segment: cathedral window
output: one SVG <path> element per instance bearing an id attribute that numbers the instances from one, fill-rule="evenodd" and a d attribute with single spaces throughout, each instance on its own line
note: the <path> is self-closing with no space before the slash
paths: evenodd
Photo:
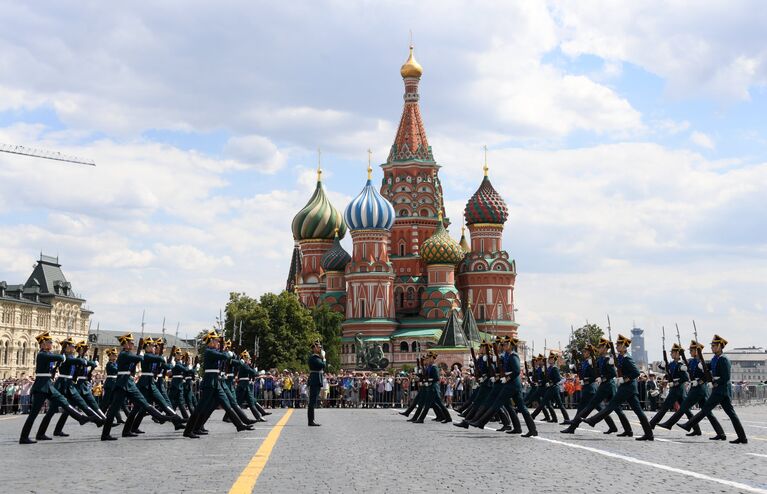
<path id="1" fill-rule="evenodd" d="M 385 343 L 382 345 L 382 349 L 384 353 L 389 353 L 390 349 L 389 343 Z"/>
<path id="2" fill-rule="evenodd" d="M 406 353 L 409 351 L 409 347 L 407 342 L 404 341 L 400 343 L 400 352 Z"/>
<path id="3" fill-rule="evenodd" d="M 364 318 L 366 317 L 365 304 L 365 300 L 363 299 L 362 298 L 359 302 L 359 310 L 360 308 L 359 316 L 360 318 Z"/>
<path id="4" fill-rule="evenodd" d="M 418 341 L 414 341 L 411 346 L 412 350 L 412 352 L 419 352 L 420 350 L 420 344 Z"/>

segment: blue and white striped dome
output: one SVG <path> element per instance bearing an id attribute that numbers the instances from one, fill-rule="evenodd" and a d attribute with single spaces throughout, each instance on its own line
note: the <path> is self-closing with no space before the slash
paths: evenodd
<path id="1" fill-rule="evenodd" d="M 392 204 L 379 193 L 372 184 L 370 177 L 365 186 L 361 192 L 346 208 L 344 214 L 345 221 L 350 230 L 379 229 L 390 230 L 393 225 L 395 217 L 395 212 Z"/>

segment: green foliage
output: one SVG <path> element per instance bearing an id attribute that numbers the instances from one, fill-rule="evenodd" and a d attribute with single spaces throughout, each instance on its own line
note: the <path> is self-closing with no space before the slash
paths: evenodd
<path id="1" fill-rule="evenodd" d="M 337 373 L 341 366 L 341 324 L 344 319 L 343 314 L 332 310 L 328 305 L 323 303 L 315 307 L 312 312 L 312 316 L 314 321 L 316 330 L 319 334 L 324 349 L 326 353 L 326 358 L 329 372 Z"/>
<path id="2" fill-rule="evenodd" d="M 587 343 L 596 346 L 601 338 L 604 336 L 604 332 L 597 324 L 588 324 L 576 329 L 575 329 L 571 340 L 566 347 L 564 358 L 571 362 L 573 354 L 575 353 L 577 360 L 581 361 L 583 357 L 582 350 L 586 345 Z"/>
<path id="3" fill-rule="evenodd" d="M 258 367 L 262 369 L 278 368 L 303 371 L 307 370 L 307 360 L 310 349 L 311 342 L 319 337 L 311 311 L 303 306 L 294 294 L 283 292 L 279 294 L 267 293 L 257 300 L 242 293 L 232 292 L 226 307 L 225 330 L 226 337 L 232 339 L 234 348 L 238 352 L 247 349 L 253 356 L 255 349 L 255 341 L 258 336 L 258 354 L 255 360 Z M 240 338 L 240 322 L 242 322 L 242 337 Z M 235 317 L 237 331 L 235 332 Z"/>

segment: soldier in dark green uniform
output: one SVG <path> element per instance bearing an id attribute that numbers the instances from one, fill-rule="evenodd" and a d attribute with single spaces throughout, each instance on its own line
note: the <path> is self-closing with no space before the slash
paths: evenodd
<path id="1" fill-rule="evenodd" d="M 77 366 L 74 379 L 78 390 L 85 401 L 96 413 L 104 421 L 106 417 L 92 393 L 91 373 L 98 365 L 98 360 L 89 360 L 87 353 L 89 346 L 85 340 L 81 340 L 76 345 L 76 351 L 79 358 L 87 364 L 83 365 L 81 361 Z"/>
<path id="2" fill-rule="evenodd" d="M 557 365 L 558 355 L 551 351 L 548 360 L 548 367 L 546 370 L 546 386 L 538 406 L 532 414 L 533 419 L 543 410 L 548 408 L 553 415 L 553 422 L 557 423 L 556 415 L 553 411 L 554 406 L 560 410 L 564 419 L 563 425 L 570 422 L 569 415 L 562 401 L 559 385 L 561 380 L 561 375 Z"/>
<path id="3" fill-rule="evenodd" d="M 233 357 L 232 352 L 219 351 L 221 338 L 216 331 L 211 331 L 202 338 L 206 348 L 202 358 L 204 375 L 201 387 L 201 398 L 196 408 L 190 418 L 184 431 L 184 436 L 190 438 L 199 438 L 199 433 L 203 431 L 205 423 L 216 408 L 220 405 L 230 417 L 238 431 L 253 429 L 252 425 L 245 425 L 232 409 L 223 389 L 220 375 L 224 362 Z"/>
<path id="4" fill-rule="evenodd" d="M 602 402 L 605 400 L 612 400 L 617 390 L 615 379 L 617 375 L 614 360 L 608 356 L 608 351 L 611 345 L 610 341 L 604 338 L 601 338 L 597 348 L 600 355 L 596 361 L 596 366 L 598 373 L 596 380 L 598 386 L 595 393 L 587 405 L 578 412 L 568 428 L 560 432 L 572 434 L 582 421 L 594 410 L 603 411 Z M 618 437 L 633 437 L 633 432 L 631 426 L 626 416 L 620 408 L 613 410 L 618 417 L 624 430 Z M 609 415 L 605 415 L 604 419 L 608 426 L 608 430 L 603 433 L 610 434 L 619 431 Z"/>
<path id="5" fill-rule="evenodd" d="M 100 408 L 105 415 L 109 408 L 113 399 L 118 370 L 116 363 L 118 352 L 115 348 L 110 348 L 105 351 L 108 361 L 105 365 L 105 378 L 103 386 L 103 392 L 100 403 Z M 118 409 L 115 418 L 116 422 L 112 425 L 118 425 L 124 423 L 124 421 L 120 413 L 120 409 Z M 125 413 L 127 418 L 128 412 L 123 403 L 121 408 Z"/>
<path id="6" fill-rule="evenodd" d="M 189 354 L 185 352 L 183 356 L 183 361 L 186 368 L 184 372 L 184 395 L 186 403 L 189 409 L 190 415 L 193 413 L 197 406 L 197 398 L 195 392 L 196 381 L 199 364 L 195 365 Z"/>
<path id="7" fill-rule="evenodd" d="M 145 353 L 141 362 L 141 374 L 137 386 L 147 403 L 154 405 L 157 409 L 165 413 L 165 418 L 160 422 L 172 421 L 176 430 L 184 429 L 185 420 L 175 413 L 170 404 L 160 392 L 156 384 L 157 373 L 162 373 L 166 363 L 164 357 L 157 354 L 158 345 L 151 337 L 143 340 L 143 349 Z M 141 422 L 148 412 L 137 408 L 128 417 L 125 428 L 134 434 L 144 433 L 139 429 Z"/>
<path id="8" fill-rule="evenodd" d="M 251 359 L 248 351 L 246 350 L 240 353 L 240 360 L 232 360 L 237 372 L 236 400 L 239 405 L 244 405 L 248 407 L 255 418 L 257 422 L 265 422 L 258 408 L 256 400 L 253 391 L 252 380 L 256 379 L 257 373 L 256 369 L 251 366 Z"/>
<path id="9" fill-rule="evenodd" d="M 82 425 L 93 420 L 70 405 L 68 401 L 53 385 L 52 378 L 59 364 L 65 360 L 65 355 L 52 353 L 52 338 L 47 331 L 35 337 L 41 348 L 36 357 L 35 370 L 35 380 L 30 392 L 32 397 L 32 401 L 30 411 L 22 428 L 19 443 L 24 444 L 32 444 L 38 442 L 28 438 L 36 418 L 47 399 L 51 408 L 59 407 L 63 409 Z M 45 439 L 49 439 L 46 435 Z"/>
<path id="10" fill-rule="evenodd" d="M 662 423 L 658 423 L 657 426 L 670 430 L 679 420 L 683 415 L 687 414 L 688 418 L 691 418 L 690 411 L 695 404 L 702 408 L 710 394 L 709 386 L 705 379 L 706 372 L 701 357 L 704 346 L 696 341 L 692 340 L 689 348 L 690 352 L 690 358 L 687 363 L 687 367 L 690 379 L 690 386 L 686 397 L 677 411 L 666 421 Z M 726 436 L 721 425 L 710 410 L 706 416 L 716 433 L 710 440 L 726 440 Z"/>
<path id="11" fill-rule="evenodd" d="M 659 409 L 650 421 L 650 425 L 653 429 L 660 422 L 666 413 L 674 408 L 677 404 L 681 405 L 686 398 L 687 393 L 685 389 L 685 385 L 689 380 L 689 376 L 687 371 L 687 367 L 681 359 L 682 352 L 682 348 L 678 343 L 674 343 L 671 349 L 672 360 L 668 364 L 668 368 L 663 368 L 663 364 L 660 365 L 666 373 L 666 377 L 668 382 L 668 394 L 666 398 Z M 694 430 L 686 435 L 689 436 L 697 436 L 701 435 L 701 430 L 696 424 Z M 688 410 L 686 414 L 689 420 L 693 415 Z"/>
<path id="12" fill-rule="evenodd" d="M 713 410 L 719 404 L 731 421 L 737 435 L 737 439 L 729 442 L 736 444 L 747 444 L 747 438 L 743 427 L 735 411 L 731 401 L 732 393 L 730 377 L 731 364 L 723 353 L 723 349 L 728 341 L 718 335 L 714 335 L 711 344 L 711 349 L 714 355 L 709 364 L 713 388 L 711 394 L 699 412 L 687 422 L 678 426 L 689 431 Z"/>
<path id="13" fill-rule="evenodd" d="M 526 406 L 531 407 L 537 402 L 536 410 L 541 404 L 545 404 L 541 409 L 544 415 L 544 421 L 556 423 L 557 419 L 554 411 L 550 404 L 546 403 L 543 399 L 547 388 L 546 369 L 545 357 L 542 353 L 536 357 L 534 356 L 531 363 L 532 367 L 531 385 L 530 389 L 525 397 Z"/>
<path id="14" fill-rule="evenodd" d="M 243 409 L 240 407 L 236 397 L 235 385 L 234 380 L 236 363 L 239 361 L 232 351 L 233 347 L 231 340 L 224 340 L 224 344 L 223 349 L 228 352 L 232 353 L 232 357 L 225 361 L 222 368 L 222 388 L 226 396 L 230 406 L 234 413 L 238 415 L 241 421 L 246 424 L 255 424 L 259 420 L 253 420 L 248 417 Z M 223 418 L 223 422 L 231 422 L 231 418 L 226 413 Z"/>
<path id="15" fill-rule="evenodd" d="M 118 370 L 112 401 L 106 415 L 107 419 L 103 427 L 101 441 L 116 440 L 118 439 L 110 435 L 113 421 L 115 416 L 127 398 L 133 403 L 133 409 L 126 420 L 122 433 L 122 437 L 133 437 L 138 436 L 131 429 L 136 415 L 141 411 L 145 411 L 155 418 L 162 422 L 175 419 L 177 415 L 168 416 L 164 415 L 154 407 L 149 404 L 137 387 L 133 379 L 136 365 L 144 360 L 144 356 L 133 353 L 134 347 L 134 337 L 130 332 L 117 338 L 122 348 L 116 362 Z"/>
<path id="16" fill-rule="evenodd" d="M 184 388 L 185 376 L 188 368 L 183 361 L 182 351 L 177 348 L 174 352 L 171 371 L 172 375 L 169 392 L 170 403 L 173 409 L 178 409 L 184 419 L 188 419 L 189 415 Z"/>
<path id="17" fill-rule="evenodd" d="M 59 365 L 59 374 L 54 384 L 56 387 L 70 402 L 75 404 L 100 427 L 104 423 L 101 418 L 88 404 L 80 393 L 74 381 L 76 374 L 78 365 L 86 365 L 87 361 L 78 357 L 75 353 L 75 341 L 70 337 L 60 342 L 63 351 L 66 357 L 65 361 Z M 38 429 L 36 437 L 39 440 L 46 440 L 47 436 L 45 434 L 48 426 L 54 414 L 58 411 L 57 407 L 51 407 L 45 415 Z M 68 435 L 62 429 L 69 414 L 65 408 L 54 430 L 54 436 L 67 437 Z"/>
<path id="18" fill-rule="evenodd" d="M 511 401 L 516 410 L 512 409 L 512 417 L 516 417 L 517 412 L 522 415 L 529 431 L 523 437 L 537 436 L 537 429 L 534 421 L 524 402 L 520 378 L 521 366 L 519 357 L 517 353 L 518 339 L 507 336 L 502 339 L 503 352 L 500 356 L 499 375 L 499 381 L 502 387 L 501 391 L 483 415 L 472 421 L 470 425 L 481 428 L 505 405 Z M 506 431 L 512 434 L 521 432 L 518 422 L 515 428 Z"/>
<path id="19" fill-rule="evenodd" d="M 309 400 L 307 405 L 308 421 L 308 426 L 317 426 L 321 425 L 315 422 L 315 409 L 319 395 L 323 382 L 324 370 L 326 366 L 325 353 L 319 340 L 316 340 L 311 347 L 312 354 L 309 358 L 308 365 L 310 373 L 308 381 L 309 391 Z"/>
<path id="20" fill-rule="evenodd" d="M 457 427 L 468 428 L 471 421 L 483 414 L 488 406 L 487 402 L 494 386 L 493 378 L 495 373 L 491 355 L 492 344 L 483 340 L 479 347 L 479 355 L 476 362 L 476 368 L 479 375 L 478 381 L 479 385 L 479 390 L 475 395 L 473 403 L 464 413 L 464 418 L 461 422 L 452 424 Z"/>
<path id="21" fill-rule="evenodd" d="M 623 335 L 619 335 L 616 342 L 616 348 L 618 353 L 616 367 L 621 382 L 615 395 L 604 409 L 593 416 L 584 420 L 589 426 L 593 427 L 611 412 L 620 408 L 623 403 L 627 403 L 639 420 L 644 432 L 643 436 L 635 439 L 639 441 L 650 441 L 654 440 L 653 432 L 639 402 L 637 378 L 639 377 L 640 372 L 633 360 L 627 353 L 631 340 Z"/>
<path id="22" fill-rule="evenodd" d="M 155 384 L 159 392 L 162 396 L 167 404 L 172 404 L 167 390 L 166 383 L 166 373 L 170 373 L 173 366 L 167 361 L 173 359 L 174 355 L 169 355 L 167 359 L 163 356 L 165 344 L 165 340 L 162 338 L 157 338 L 155 341 L 156 349 L 156 354 L 161 357 L 163 357 L 163 362 L 158 367 L 156 374 Z"/>

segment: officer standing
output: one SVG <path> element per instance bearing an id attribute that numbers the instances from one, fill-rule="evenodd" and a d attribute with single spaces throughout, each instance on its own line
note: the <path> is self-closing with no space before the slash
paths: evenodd
<path id="1" fill-rule="evenodd" d="M 326 366 L 325 353 L 319 340 L 315 340 L 312 346 L 312 354 L 309 358 L 308 363 L 310 373 L 308 385 L 309 385 L 309 401 L 307 406 L 308 416 L 308 426 L 321 426 L 315 420 L 315 407 L 322 385 L 324 370 Z"/>

